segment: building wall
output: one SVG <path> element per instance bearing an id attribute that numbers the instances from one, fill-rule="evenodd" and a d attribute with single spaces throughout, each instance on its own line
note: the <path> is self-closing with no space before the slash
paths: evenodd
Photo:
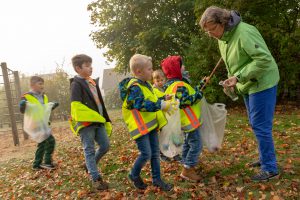
<path id="1" fill-rule="evenodd" d="M 102 81 L 100 80 L 102 84 L 101 89 L 102 95 L 104 96 L 110 92 L 108 91 L 111 91 L 115 89 L 117 89 L 119 82 L 123 80 L 124 78 L 129 77 L 129 74 L 123 75 L 125 74 L 119 74 L 119 73 L 114 71 L 114 68 L 110 68 L 112 69 L 104 69 L 103 72 L 103 76 Z"/>

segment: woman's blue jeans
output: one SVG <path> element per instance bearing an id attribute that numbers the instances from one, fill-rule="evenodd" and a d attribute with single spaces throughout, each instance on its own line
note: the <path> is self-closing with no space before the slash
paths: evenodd
<path id="1" fill-rule="evenodd" d="M 278 172 L 277 164 L 274 145 L 272 134 L 272 128 L 275 108 L 276 102 L 276 98 L 277 86 L 272 87 L 263 91 L 248 95 L 244 96 L 244 100 L 247 110 L 249 121 L 252 128 L 255 134 L 258 143 L 258 147 L 261 165 L 261 170 L 269 172 Z"/>

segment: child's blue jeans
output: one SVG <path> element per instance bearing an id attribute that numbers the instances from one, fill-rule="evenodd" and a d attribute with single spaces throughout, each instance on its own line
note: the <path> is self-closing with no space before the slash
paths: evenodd
<path id="1" fill-rule="evenodd" d="M 258 146 L 261 165 L 262 171 L 273 172 L 278 172 L 274 144 L 272 134 L 272 127 L 275 108 L 276 102 L 276 97 L 277 85 L 271 88 L 263 91 L 248 95 L 244 96 L 244 99 L 248 114 L 249 121 L 256 136 L 258 142 Z"/>
<path id="2" fill-rule="evenodd" d="M 95 181 L 101 176 L 98 170 L 97 165 L 97 164 L 102 157 L 108 152 L 109 148 L 109 141 L 105 128 L 103 124 L 102 124 L 98 126 L 92 126 L 84 128 L 79 131 L 81 139 L 81 142 L 83 146 L 86 165 L 89 172 L 93 181 Z M 95 153 L 95 147 L 94 143 L 96 142 L 99 146 L 99 147 Z"/>
<path id="3" fill-rule="evenodd" d="M 183 143 L 182 161 L 185 166 L 192 167 L 196 166 L 198 162 L 199 156 L 202 150 L 202 143 L 201 141 L 199 129 L 195 129 L 195 130 L 190 132 L 184 133 L 185 137 L 184 144 Z"/>
<path id="4" fill-rule="evenodd" d="M 144 167 L 148 160 L 150 160 L 152 177 L 153 182 L 159 181 L 161 180 L 160 167 L 160 154 L 159 145 L 158 134 L 156 130 L 155 129 L 150 132 L 149 133 L 138 138 L 135 141 L 140 152 L 139 156 L 135 162 L 131 171 L 131 175 L 134 179 L 135 178 L 139 177 L 142 169 Z"/>

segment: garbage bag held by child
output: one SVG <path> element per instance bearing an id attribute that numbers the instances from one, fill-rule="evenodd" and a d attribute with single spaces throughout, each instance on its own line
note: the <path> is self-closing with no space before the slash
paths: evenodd
<path id="1" fill-rule="evenodd" d="M 41 105 L 34 104 L 27 102 L 26 105 L 26 109 L 24 115 L 24 130 L 32 139 L 38 143 L 41 143 L 51 135 L 51 130 L 49 126 L 49 120 L 52 109 L 52 107 L 56 104 L 51 102 Z"/>
<path id="2" fill-rule="evenodd" d="M 213 152 L 221 148 L 222 142 L 223 140 L 226 121 L 227 110 L 225 108 L 225 104 L 220 103 L 216 103 L 212 104 L 207 103 L 205 97 L 203 97 L 201 101 L 201 121 L 202 123 L 199 129 L 200 129 L 200 133 L 203 144 L 205 145 L 210 152 Z"/>
<path id="3" fill-rule="evenodd" d="M 172 111 L 173 112 L 164 112 L 165 115 L 168 122 L 167 125 L 164 126 L 159 134 L 159 143 L 161 152 L 166 156 L 171 158 L 179 154 L 181 154 L 182 150 L 182 145 L 184 141 L 184 136 L 181 130 L 180 112 L 179 107 L 179 103 L 177 103 Z"/>

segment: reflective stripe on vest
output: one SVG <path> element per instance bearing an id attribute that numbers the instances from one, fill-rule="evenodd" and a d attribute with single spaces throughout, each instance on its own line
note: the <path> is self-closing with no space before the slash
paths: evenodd
<path id="1" fill-rule="evenodd" d="M 147 134 L 149 132 L 148 129 L 147 125 L 145 124 L 143 119 L 141 115 L 140 114 L 137 109 L 132 109 L 131 112 L 137 125 L 139 132 L 143 135 Z"/>
<path id="2" fill-rule="evenodd" d="M 193 110 L 192 110 L 190 106 L 187 107 L 183 109 L 183 110 L 186 115 L 191 123 L 190 125 L 183 127 L 181 128 L 184 130 L 191 130 L 191 128 L 198 128 L 200 126 L 200 122 L 198 121 L 201 119 L 197 119 L 197 117 Z"/>
<path id="3" fill-rule="evenodd" d="M 156 119 L 153 120 L 145 124 L 146 128 L 147 128 L 147 132 L 142 133 L 139 129 L 136 129 L 130 132 L 130 136 L 134 139 L 138 137 L 135 136 L 143 135 L 147 134 L 149 131 L 148 132 L 148 127 L 151 127 L 158 123 Z"/>
<path id="4" fill-rule="evenodd" d="M 86 127 L 90 125 L 92 123 L 88 122 L 75 122 L 73 128 L 75 132 L 77 132 L 81 129 L 78 128 Z M 78 131 L 76 130 L 79 129 Z"/>
<path id="5" fill-rule="evenodd" d="M 81 124 L 76 123 L 76 122 L 71 119 L 67 120 L 69 121 L 70 127 L 72 132 L 76 135 L 78 135 L 79 130 L 82 128 L 83 128 L 85 127 Z"/>
<path id="6" fill-rule="evenodd" d="M 192 109 L 191 110 L 191 106 L 187 106 L 187 107 L 182 109 L 191 123 L 190 125 L 182 127 L 183 130 L 186 131 L 197 128 L 200 126 L 200 119 L 198 119 L 196 115 Z M 177 83 L 174 87 L 172 91 L 172 93 L 176 94 L 177 88 L 180 86 L 184 86 L 184 83 L 182 82 L 178 82 L 180 83 Z"/>
<path id="7" fill-rule="evenodd" d="M 184 83 L 182 82 L 180 82 L 176 84 L 173 88 L 172 93 L 175 94 L 176 94 L 177 89 L 180 85 L 181 87 L 184 86 Z"/>

